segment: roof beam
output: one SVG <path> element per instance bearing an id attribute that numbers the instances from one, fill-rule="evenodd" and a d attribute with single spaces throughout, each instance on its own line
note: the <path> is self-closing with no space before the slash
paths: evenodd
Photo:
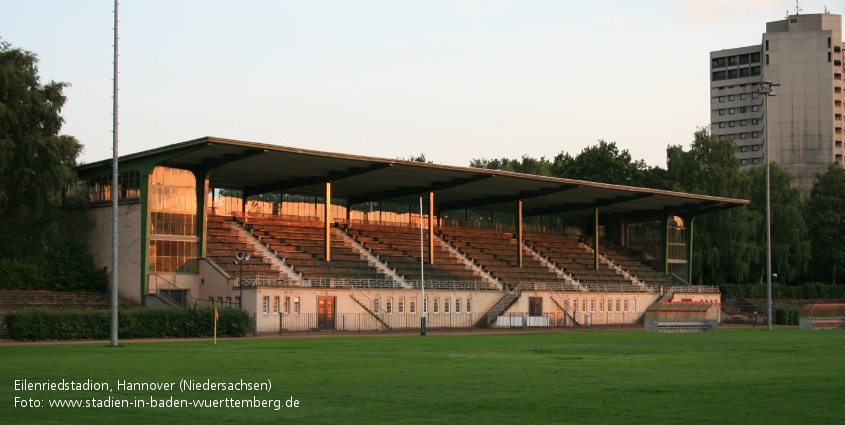
<path id="1" fill-rule="evenodd" d="M 622 196 L 606 199 L 600 199 L 595 202 L 589 202 L 574 204 L 569 204 L 535 209 L 523 214 L 524 217 L 528 217 L 540 215 L 564 213 L 583 210 L 590 208 L 600 208 L 654 196 L 652 193 L 641 193 L 630 196 Z"/>
<path id="2" fill-rule="evenodd" d="M 267 150 L 261 149 L 248 149 L 240 153 L 231 153 L 225 154 L 221 157 L 217 158 L 209 158 L 203 159 L 202 163 L 199 166 L 187 167 L 194 172 L 198 179 L 207 178 L 214 169 L 224 165 L 250 158 L 268 152 Z"/>
<path id="3" fill-rule="evenodd" d="M 427 186 L 418 186 L 401 188 L 393 190 L 387 190 L 379 192 L 375 192 L 349 198 L 349 204 L 351 205 L 397 198 L 407 196 L 418 195 L 430 192 L 439 191 L 488 179 L 494 177 L 492 174 L 479 174 L 466 178 L 458 178 L 447 181 L 441 181 L 435 182 Z"/>
<path id="4" fill-rule="evenodd" d="M 630 218 L 653 217 L 663 217 L 671 215 L 685 215 L 692 211 L 694 215 L 698 215 L 693 211 L 720 204 L 720 202 L 710 200 L 708 201 L 703 201 L 696 203 L 686 203 L 679 206 L 667 206 L 658 210 L 651 210 L 629 214 L 626 216 Z M 716 209 L 722 208 L 721 206 Z"/>
<path id="5" fill-rule="evenodd" d="M 535 198 L 549 195 L 565 191 L 576 189 L 581 186 L 575 185 L 564 184 L 552 187 L 548 187 L 537 190 L 529 191 L 523 191 L 518 194 L 512 195 L 504 195 L 492 196 L 447 204 L 440 205 L 440 211 L 450 211 L 475 208 L 479 207 Z"/>
<path id="6" fill-rule="evenodd" d="M 281 192 L 297 188 L 310 186 L 323 183 L 340 180 L 358 175 L 376 171 L 384 168 L 391 167 L 393 163 L 374 163 L 364 167 L 353 167 L 346 170 L 329 172 L 327 176 L 313 176 L 280 181 L 274 183 L 251 187 L 245 187 L 244 192 L 245 196 L 249 196 L 273 192 Z"/>

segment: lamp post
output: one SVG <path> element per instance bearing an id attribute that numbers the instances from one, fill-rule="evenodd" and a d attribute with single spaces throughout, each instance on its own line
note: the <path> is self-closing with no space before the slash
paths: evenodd
<path id="1" fill-rule="evenodd" d="M 240 294 L 239 299 L 239 303 L 238 307 L 243 310 L 243 263 L 249 259 L 251 255 L 247 252 L 241 251 L 236 255 L 237 260 L 232 263 L 239 264 L 239 278 L 238 283 Z"/>
<path id="2" fill-rule="evenodd" d="M 768 97 L 777 95 L 773 91 L 773 87 L 781 85 L 767 81 L 761 81 L 759 91 L 764 97 L 765 129 L 765 147 L 764 151 L 766 171 L 766 237 L 767 253 L 766 257 L 767 299 L 767 329 L 772 331 L 772 276 L 771 253 L 771 210 L 770 187 L 770 172 L 769 149 L 768 126 Z"/>

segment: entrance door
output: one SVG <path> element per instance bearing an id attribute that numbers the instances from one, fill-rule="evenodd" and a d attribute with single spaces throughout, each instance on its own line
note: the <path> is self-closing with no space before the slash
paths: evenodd
<path id="1" fill-rule="evenodd" d="M 322 296 L 318 296 L 318 330 L 335 330 L 335 301 L 336 297 Z"/>
<path id="2" fill-rule="evenodd" d="M 529 297 L 529 304 L 528 308 L 529 316 L 542 316 L 542 297 Z"/>

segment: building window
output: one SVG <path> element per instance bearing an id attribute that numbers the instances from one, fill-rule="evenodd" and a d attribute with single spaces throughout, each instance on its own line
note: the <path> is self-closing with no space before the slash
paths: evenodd
<path id="1" fill-rule="evenodd" d="M 299 297 L 295 297 L 294 299 L 293 310 L 294 314 L 300 314 L 300 299 Z"/>
<path id="2" fill-rule="evenodd" d="M 402 297 L 401 296 L 398 300 L 397 308 L 399 314 L 404 314 L 404 298 Z"/>
<path id="3" fill-rule="evenodd" d="M 741 120 L 740 122 L 740 126 L 746 126 L 747 124 L 747 120 Z"/>
<path id="4" fill-rule="evenodd" d="M 752 138 L 757 138 L 759 137 L 759 133 L 757 132 L 752 132 Z"/>
<path id="5" fill-rule="evenodd" d="M 720 117 L 721 115 L 725 115 L 725 111 L 724 109 L 720 109 L 719 112 Z"/>
<path id="6" fill-rule="evenodd" d="M 725 128 L 725 122 L 719 122 L 719 128 Z"/>
<path id="7" fill-rule="evenodd" d="M 375 298 L 373 299 L 374 309 L 377 314 L 381 312 L 381 302 L 380 298 Z"/>
<path id="8" fill-rule="evenodd" d="M 587 300 L 584 300 L 582 303 L 582 312 L 585 313 L 587 312 Z M 576 301 L 577 303 L 577 300 Z"/>
<path id="9" fill-rule="evenodd" d="M 740 100 L 746 100 L 747 95 L 745 94 L 741 94 L 740 96 Z"/>
<path id="10" fill-rule="evenodd" d="M 280 311 L 280 297 L 274 297 L 274 314 L 278 315 Z"/>
<path id="11" fill-rule="evenodd" d="M 747 159 L 742 159 L 741 161 L 741 165 L 743 166 L 747 165 Z"/>
<path id="12" fill-rule="evenodd" d="M 747 152 L 747 146 L 740 146 L 740 152 Z"/>
<path id="13" fill-rule="evenodd" d="M 466 312 L 467 314 L 471 314 L 472 312 L 472 300 L 471 298 L 467 298 L 466 301 Z"/>
<path id="14" fill-rule="evenodd" d="M 221 309 L 224 306 L 223 299 L 222 297 L 218 297 L 218 305 Z"/>
<path id="15" fill-rule="evenodd" d="M 237 308 L 241 309 L 242 307 L 241 299 L 240 297 L 236 297 L 236 302 Z"/>
<path id="16" fill-rule="evenodd" d="M 284 314 L 288 314 L 290 311 L 290 297 L 285 297 L 284 300 L 283 308 L 283 312 Z"/>
<path id="17" fill-rule="evenodd" d="M 719 96 L 718 98 L 718 102 L 720 103 L 724 103 L 725 101 L 725 97 L 723 96 Z"/>
<path id="18" fill-rule="evenodd" d="M 462 305 L 461 298 L 456 298 L 455 303 L 455 313 L 457 314 L 461 314 L 461 309 Z"/>
<path id="19" fill-rule="evenodd" d="M 747 108 L 745 107 L 740 107 L 740 113 L 745 113 L 747 112 Z"/>
<path id="20" fill-rule="evenodd" d="M 729 137 L 730 138 L 734 140 L 736 140 L 736 135 L 734 134 L 730 134 Z"/>
<path id="21" fill-rule="evenodd" d="M 628 299 L 625 299 L 624 302 L 624 312 L 628 313 Z"/>
<path id="22" fill-rule="evenodd" d="M 616 311 L 617 313 L 621 311 L 620 306 L 620 299 L 616 299 Z"/>
<path id="23" fill-rule="evenodd" d="M 761 145 L 753 145 L 752 147 L 752 151 L 759 151 Z"/>
<path id="24" fill-rule="evenodd" d="M 741 139 L 747 139 L 747 133 L 741 133 L 740 138 Z"/>
<path id="25" fill-rule="evenodd" d="M 735 121 L 730 121 L 729 123 L 729 127 L 735 127 Z"/>
<path id="26" fill-rule="evenodd" d="M 429 299 L 428 298 L 424 298 L 426 299 L 423 299 L 423 313 L 424 315 L 428 314 L 429 308 L 428 310 L 429 301 L 428 303 Z M 415 303 L 415 299 L 413 299 L 414 301 Z M 416 313 L 414 312 L 413 312 L 411 313 Z"/>
<path id="27" fill-rule="evenodd" d="M 596 309 L 596 301 L 595 299 L 591 299 L 590 302 L 590 311 L 591 313 L 595 313 Z"/>
<path id="28" fill-rule="evenodd" d="M 760 53 L 752 53 L 750 56 L 750 62 L 755 63 L 756 63 L 760 62 Z"/>
<path id="29" fill-rule="evenodd" d="M 754 158 L 753 160 L 753 164 L 756 165 L 758 165 L 760 163 L 760 159 L 758 158 Z"/>
<path id="30" fill-rule="evenodd" d="M 729 108 L 728 113 L 731 114 L 735 114 L 735 108 Z"/>
<path id="31" fill-rule="evenodd" d="M 720 142 L 721 141 L 726 139 L 726 136 L 722 135 L 720 135 L 719 138 Z"/>
<path id="32" fill-rule="evenodd" d="M 732 101 L 731 102 L 735 100 L 735 96 L 734 95 L 730 95 L 728 98 L 728 101 Z"/>
<path id="33" fill-rule="evenodd" d="M 439 298 L 434 298 L 433 311 L 434 314 L 439 314 L 440 312 L 440 305 Z"/>
<path id="34" fill-rule="evenodd" d="M 752 112 L 758 112 L 759 110 L 759 106 L 757 105 L 753 105 L 752 108 Z"/>
<path id="35" fill-rule="evenodd" d="M 410 300 L 410 314 L 416 314 L 417 305 L 415 297 L 411 297 Z"/>
<path id="36" fill-rule="evenodd" d="M 750 70 L 751 76 L 757 76 L 761 75 L 761 67 L 759 66 L 755 66 L 757 67 L 751 67 Z"/>
<path id="37" fill-rule="evenodd" d="M 769 40 L 766 40 L 765 45 L 765 50 L 768 51 L 769 51 Z"/>
<path id="38" fill-rule="evenodd" d="M 386 313 L 388 314 L 392 314 L 393 312 L 393 307 L 392 298 L 387 298 L 386 301 Z"/>
<path id="39" fill-rule="evenodd" d="M 232 305 L 232 301 L 231 297 L 226 297 L 226 305 L 227 307 L 231 307 Z"/>
<path id="40" fill-rule="evenodd" d="M 444 310 L 444 314 L 450 314 L 451 306 L 451 299 L 449 298 L 444 298 L 444 304 L 443 308 Z"/>
<path id="41" fill-rule="evenodd" d="M 832 52 L 827 52 L 827 61 L 830 62 L 832 61 Z"/>
<path id="42" fill-rule="evenodd" d="M 263 297 L 262 312 L 264 315 L 268 314 L 269 308 L 269 298 L 270 297 L 267 296 Z"/>
<path id="43" fill-rule="evenodd" d="M 758 125 L 759 121 L 759 119 L 752 119 L 752 125 Z"/>

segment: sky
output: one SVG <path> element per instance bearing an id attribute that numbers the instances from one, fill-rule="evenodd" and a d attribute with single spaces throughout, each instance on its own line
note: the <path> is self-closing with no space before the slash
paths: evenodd
<path id="1" fill-rule="evenodd" d="M 767 21 L 782 20 L 796 2 L 780 0 L 528 1 L 467 0 L 439 1 L 124 0 L 120 5 L 119 154 L 124 155 L 209 136 L 299 148 L 386 158 L 406 158 L 424 153 L 430 162 L 467 167 L 473 158 L 553 157 L 563 151 L 575 155 L 603 138 L 651 165 L 664 167 L 667 145 L 689 146 L 696 128 L 709 125 L 709 51 L 759 44 Z M 38 55 L 41 80 L 67 82 L 62 133 L 75 136 L 85 147 L 79 162 L 88 163 L 112 158 L 113 2 L 104 0 L 0 0 L 0 39 Z M 801 0 L 801 13 L 845 13 L 845 1 Z"/>

